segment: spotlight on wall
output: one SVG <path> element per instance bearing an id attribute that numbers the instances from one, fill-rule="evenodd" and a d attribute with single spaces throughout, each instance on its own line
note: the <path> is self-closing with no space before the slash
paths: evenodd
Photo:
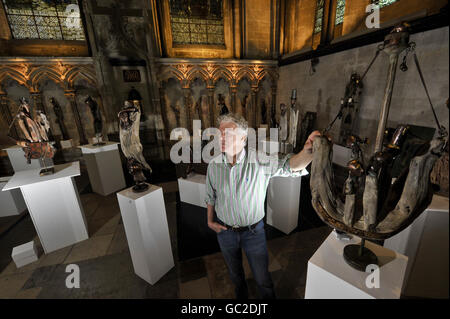
<path id="1" fill-rule="evenodd" d="M 319 58 L 312 58 L 311 61 L 310 75 L 312 76 L 316 71 L 315 67 L 316 67 L 319 62 Z"/>

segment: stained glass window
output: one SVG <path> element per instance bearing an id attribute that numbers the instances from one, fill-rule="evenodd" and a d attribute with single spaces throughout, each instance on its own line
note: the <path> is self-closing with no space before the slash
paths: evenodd
<path id="1" fill-rule="evenodd" d="M 3 0 L 7 16 L 11 29 L 13 38 L 18 39 L 44 39 L 67 40 L 85 40 L 84 32 L 80 15 L 80 11 L 76 0 Z"/>
<path id="2" fill-rule="evenodd" d="M 337 0 L 336 15 L 335 21 L 335 25 L 339 25 L 339 24 L 343 23 L 345 10 L 345 0 Z"/>
<path id="3" fill-rule="evenodd" d="M 380 8 L 384 8 L 382 7 L 388 6 L 392 4 L 398 0 L 372 0 L 373 5 L 374 4 L 378 4 Z"/>
<path id="4" fill-rule="evenodd" d="M 223 2 L 223 0 L 169 0 L 172 32 L 173 44 L 199 44 L 220 45 L 224 44 Z"/>
<path id="5" fill-rule="evenodd" d="M 318 0 L 317 2 L 315 18 L 314 34 L 319 33 L 322 31 L 323 18 L 324 12 L 324 0 Z"/>

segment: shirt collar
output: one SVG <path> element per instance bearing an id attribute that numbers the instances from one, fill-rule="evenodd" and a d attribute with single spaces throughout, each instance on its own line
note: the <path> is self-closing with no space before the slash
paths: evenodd
<path id="1" fill-rule="evenodd" d="M 246 156 L 246 151 L 244 147 L 241 152 L 237 155 L 236 164 L 239 163 L 243 162 Z M 223 162 L 229 164 L 228 160 L 226 155 L 224 151 L 222 154 L 222 158 Z"/>

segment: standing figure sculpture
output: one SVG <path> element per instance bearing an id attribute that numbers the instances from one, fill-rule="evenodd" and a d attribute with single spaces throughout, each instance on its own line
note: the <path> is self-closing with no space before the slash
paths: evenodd
<path id="1" fill-rule="evenodd" d="M 229 110 L 225 103 L 225 99 L 223 95 L 222 94 L 218 94 L 218 106 L 220 109 L 220 115 L 223 115 L 229 113 Z"/>
<path id="2" fill-rule="evenodd" d="M 285 145 L 287 141 L 288 135 L 288 117 L 287 108 L 286 104 L 282 103 L 280 105 L 280 112 L 279 133 L 280 153 L 285 153 L 286 152 Z"/>
<path id="3" fill-rule="evenodd" d="M 59 125 L 63 140 L 69 140 L 69 135 L 68 135 L 66 127 L 64 123 L 64 114 L 61 107 L 57 101 L 54 97 L 51 97 L 50 99 L 50 103 L 52 104 L 54 112 L 57 118 L 57 121 Z"/>
<path id="4" fill-rule="evenodd" d="M 16 120 L 25 138 L 24 140 L 15 140 L 16 144 L 23 148 L 28 164 L 31 164 L 31 159 L 39 159 L 45 163 L 43 159 L 48 158 L 50 159 L 54 157 L 55 149 L 49 142 L 48 136 L 49 126 L 47 119 L 43 113 L 39 112 L 35 119 L 32 118 L 30 105 L 23 96 L 20 100 L 20 104 L 19 109 L 10 126 L 9 131 Z M 41 170 L 40 175 L 45 175 L 52 174 L 54 171 L 53 167 L 49 168 L 45 168 Z M 8 136 L 10 136 L 8 130 Z"/>
<path id="5" fill-rule="evenodd" d="M 94 119 L 94 127 L 96 138 L 96 142 L 92 145 L 97 146 L 105 145 L 105 143 L 101 142 L 102 140 L 102 127 L 103 127 L 99 108 L 96 102 L 92 98 L 91 96 L 88 96 L 85 101 L 86 105 L 87 104 L 91 111 Z"/>
<path id="6" fill-rule="evenodd" d="M 139 108 L 128 101 L 125 101 L 124 106 L 118 114 L 119 121 L 120 137 L 121 148 L 123 153 L 127 159 L 127 165 L 129 173 L 132 175 L 136 184 L 133 188 L 133 192 L 142 192 L 148 189 L 148 184 L 146 183 L 146 179 L 142 170 L 147 170 L 152 174 L 152 170 L 146 161 L 142 153 L 143 149 L 139 137 L 139 129 L 141 112 L 140 112 Z"/>
<path id="7" fill-rule="evenodd" d="M 294 90 L 292 90 L 291 102 L 290 113 L 290 117 L 289 138 L 289 143 L 293 145 L 291 146 L 295 149 L 296 145 L 297 133 L 297 128 L 299 116 L 299 110 L 296 108 L 297 92 L 295 88 Z"/>

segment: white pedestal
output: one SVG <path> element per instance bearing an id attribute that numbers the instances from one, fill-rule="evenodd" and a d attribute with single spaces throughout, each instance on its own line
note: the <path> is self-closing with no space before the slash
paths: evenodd
<path id="1" fill-rule="evenodd" d="M 351 149 L 346 147 L 340 146 L 342 145 L 333 144 L 333 157 L 332 162 L 338 165 L 345 167 L 347 167 L 348 162 L 350 161 L 351 155 Z"/>
<path id="2" fill-rule="evenodd" d="M 298 225 L 299 208 L 301 184 L 301 177 L 273 177 L 270 181 L 267 192 L 267 216 L 266 223 L 287 234 L 293 231 Z"/>
<path id="3" fill-rule="evenodd" d="M 62 149 L 72 148 L 73 146 L 73 140 L 71 139 L 67 140 L 61 140 L 60 143 Z"/>
<path id="4" fill-rule="evenodd" d="M 7 153 L 12 166 L 15 172 L 26 170 L 34 169 L 44 167 L 43 163 L 38 159 L 32 159 L 30 164 L 28 164 L 22 147 L 16 145 L 8 148 L 4 149 Z M 43 160 L 46 166 L 50 167 L 54 165 L 53 160 L 47 158 Z"/>
<path id="5" fill-rule="evenodd" d="M 153 285 L 174 266 L 174 261 L 172 251 L 162 188 L 154 185 L 150 185 L 149 189 L 145 192 L 141 193 L 134 193 L 131 187 L 116 194 L 118 199 L 123 222 L 135 272 L 140 277 L 149 283 Z"/>
<path id="6" fill-rule="evenodd" d="M 393 251 L 367 241 L 365 246 L 377 255 L 379 264 L 379 288 L 368 288 L 366 284 L 367 277 L 372 274 L 356 270 L 346 263 L 343 257 L 343 250 L 346 245 L 351 244 L 360 244 L 360 238 L 354 237 L 349 241 L 344 242 L 337 239 L 335 235 L 331 233 L 308 262 L 305 299 L 396 299 L 400 298 L 401 290 L 408 260 L 408 258 Z"/>
<path id="7" fill-rule="evenodd" d="M 26 205 L 20 190 L 15 189 L 10 191 L 0 192 L 0 217 L 4 217 L 9 216 L 18 215 L 26 209 Z M 7 184 L 11 177 L 0 177 L 0 190 Z"/>
<path id="8" fill-rule="evenodd" d="M 200 206 L 206 208 L 207 206 L 205 202 L 206 188 L 206 176 L 200 174 L 192 173 L 187 176 L 187 179 L 179 178 L 178 180 L 178 184 L 180 196 L 180 201 L 188 203 L 194 205 Z"/>
<path id="9" fill-rule="evenodd" d="M 40 169 L 29 170 L 17 172 L 14 175 L 3 189 L 3 191 L 20 188 L 29 212 L 39 237 L 45 253 L 48 253 L 67 246 L 71 245 L 88 238 L 87 226 L 86 221 L 74 179 L 74 176 L 80 175 L 79 161 L 55 166 L 55 173 L 51 175 L 39 176 Z"/>
<path id="10" fill-rule="evenodd" d="M 101 146 L 86 145 L 80 146 L 83 154 L 83 158 L 86 164 L 91 185 L 94 192 L 99 194 L 105 196 L 122 189 L 126 187 L 123 171 L 118 148 L 119 143 L 113 142 L 105 142 L 105 145 Z"/>
<path id="11" fill-rule="evenodd" d="M 267 154 L 277 154 L 281 151 L 280 147 L 280 143 L 277 141 L 265 140 L 267 141 L 262 141 L 262 150 Z"/>
<path id="12" fill-rule="evenodd" d="M 17 268 L 19 268 L 38 260 L 38 255 L 36 247 L 34 241 L 32 241 L 22 245 L 14 247 L 12 251 L 12 255 L 11 256 L 16 265 Z"/>
<path id="13" fill-rule="evenodd" d="M 394 250 L 399 253 L 406 255 L 409 259 L 409 263 L 406 271 L 405 282 L 403 288 L 403 292 L 404 296 L 431 298 L 449 298 L 449 292 L 449 199 L 442 196 L 434 195 L 432 202 L 428 208 L 407 228 L 398 234 L 384 241 L 384 247 Z"/>

